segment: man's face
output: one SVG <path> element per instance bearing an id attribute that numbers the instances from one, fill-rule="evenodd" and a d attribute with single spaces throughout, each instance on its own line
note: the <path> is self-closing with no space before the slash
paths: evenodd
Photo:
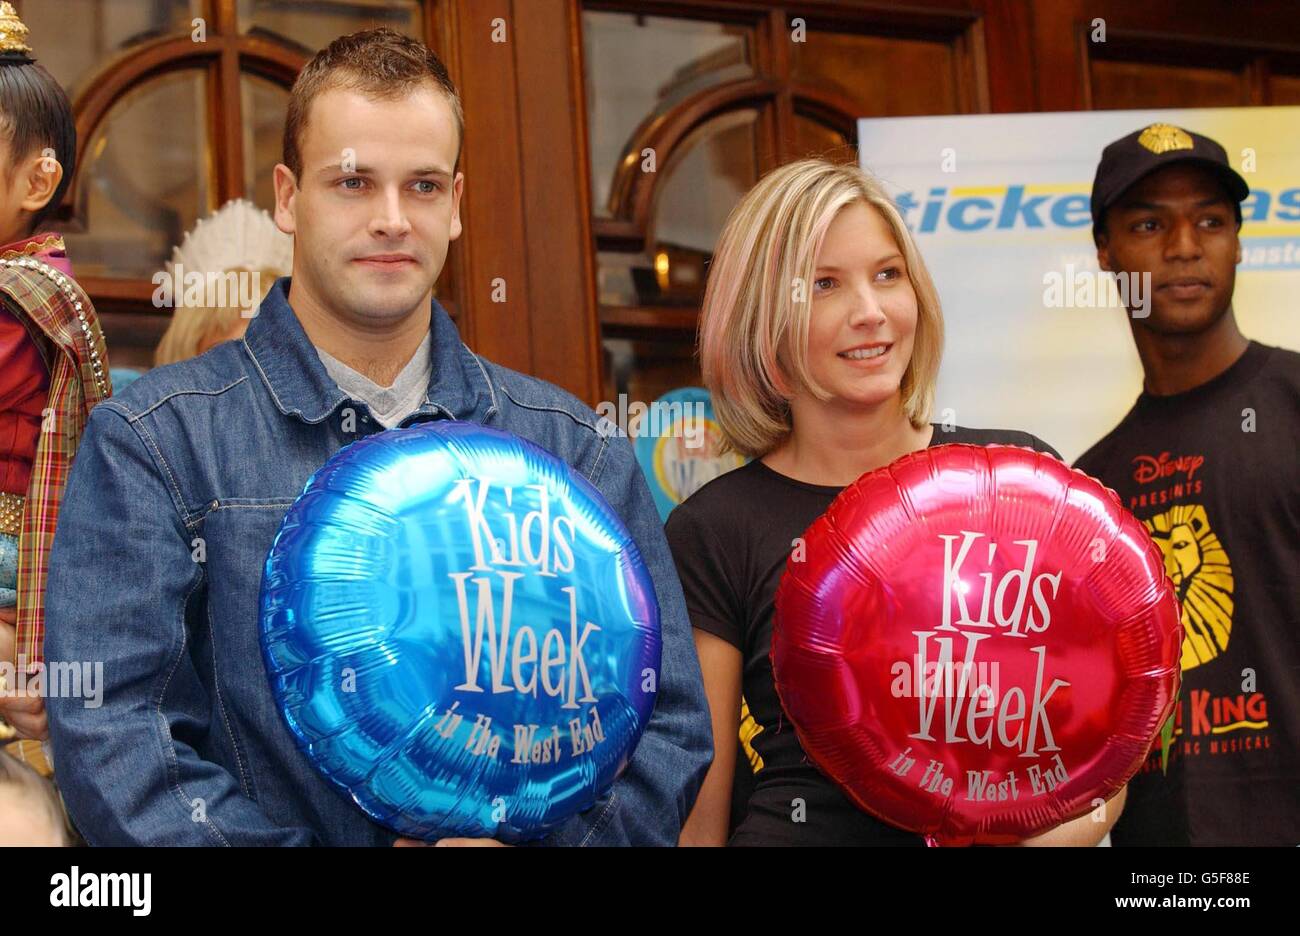
<path id="1" fill-rule="evenodd" d="M 286 166 L 276 166 L 277 225 L 295 237 L 295 286 L 300 281 L 326 311 L 361 326 L 379 327 L 401 320 L 427 304 L 434 283 L 443 268 L 450 242 L 461 235 L 459 208 L 464 176 L 454 171 L 459 142 L 455 118 L 446 96 L 429 84 L 398 100 L 378 100 L 341 88 L 327 90 L 314 99 L 301 142 L 302 178 L 295 181 Z"/>
<path id="2" fill-rule="evenodd" d="M 1160 334 L 1195 334 L 1210 328 L 1230 308 L 1235 282 L 1235 269 L 1241 255 L 1234 209 L 1228 193 L 1213 174 L 1196 165 L 1174 165 L 1151 174 L 1130 188 L 1107 212 L 1105 234 L 1099 239 L 1098 258 L 1101 269 L 1131 275 L 1151 274 L 1151 302 L 1149 318 L 1134 317 L 1134 323 Z"/>

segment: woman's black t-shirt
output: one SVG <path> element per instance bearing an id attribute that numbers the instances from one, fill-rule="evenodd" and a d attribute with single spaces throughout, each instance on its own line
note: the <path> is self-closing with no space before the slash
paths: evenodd
<path id="1" fill-rule="evenodd" d="M 828 507 L 843 488 L 803 483 L 775 472 L 756 459 L 711 481 L 673 511 L 665 526 L 693 626 L 721 638 L 741 650 L 743 695 L 754 724 L 748 727 L 754 769 L 743 751 L 738 754 L 737 787 L 733 794 L 733 845 L 922 845 L 920 836 L 891 826 L 858 809 L 806 756 L 776 694 L 769 657 L 776 592 L 793 544 Z M 936 427 L 930 444 L 1018 445 L 1059 456 L 1048 444 L 1025 432 Z"/>

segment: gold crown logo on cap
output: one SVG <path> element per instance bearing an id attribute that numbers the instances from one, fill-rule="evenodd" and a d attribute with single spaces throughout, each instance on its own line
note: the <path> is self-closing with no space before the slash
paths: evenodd
<path id="1" fill-rule="evenodd" d="M 33 50 L 25 43 L 30 29 L 21 21 L 12 3 L 7 2 L 0 2 L 0 54 L 7 53 L 29 53 Z"/>
<path id="2" fill-rule="evenodd" d="M 1138 138 L 1138 143 L 1153 153 L 1160 154 L 1177 150 L 1194 149 L 1193 141 L 1188 133 L 1180 128 L 1169 124 L 1157 123 L 1146 127 Z"/>

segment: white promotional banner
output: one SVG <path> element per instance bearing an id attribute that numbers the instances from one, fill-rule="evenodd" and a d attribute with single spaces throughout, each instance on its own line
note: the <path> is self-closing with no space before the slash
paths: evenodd
<path id="1" fill-rule="evenodd" d="M 946 319 L 945 353 L 932 420 L 973 427 L 1024 429 L 1050 442 L 1071 462 L 1118 423 L 1140 393 L 1142 376 L 1126 313 L 1109 276 L 1099 276 L 1089 208 L 1092 182 L 1104 145 L 1156 121 L 1173 124 L 1218 140 L 1252 191 L 1243 206 L 1242 251 L 1233 304 L 1243 334 L 1264 343 L 1300 350 L 1300 106 L 864 119 L 858 125 L 861 164 L 884 182 L 894 196 L 937 283 Z"/>

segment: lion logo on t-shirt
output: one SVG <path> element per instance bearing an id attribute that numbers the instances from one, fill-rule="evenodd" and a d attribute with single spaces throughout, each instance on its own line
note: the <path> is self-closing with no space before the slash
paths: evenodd
<path id="1" fill-rule="evenodd" d="M 1205 508 L 1199 505 L 1182 505 L 1144 521 L 1150 534 L 1163 553 L 1166 570 L 1174 584 L 1181 603 L 1184 640 L 1182 646 L 1181 667 L 1184 672 L 1215 658 L 1227 650 L 1232 624 L 1233 602 L 1233 578 L 1229 558 L 1218 537 L 1210 527 Z"/>

